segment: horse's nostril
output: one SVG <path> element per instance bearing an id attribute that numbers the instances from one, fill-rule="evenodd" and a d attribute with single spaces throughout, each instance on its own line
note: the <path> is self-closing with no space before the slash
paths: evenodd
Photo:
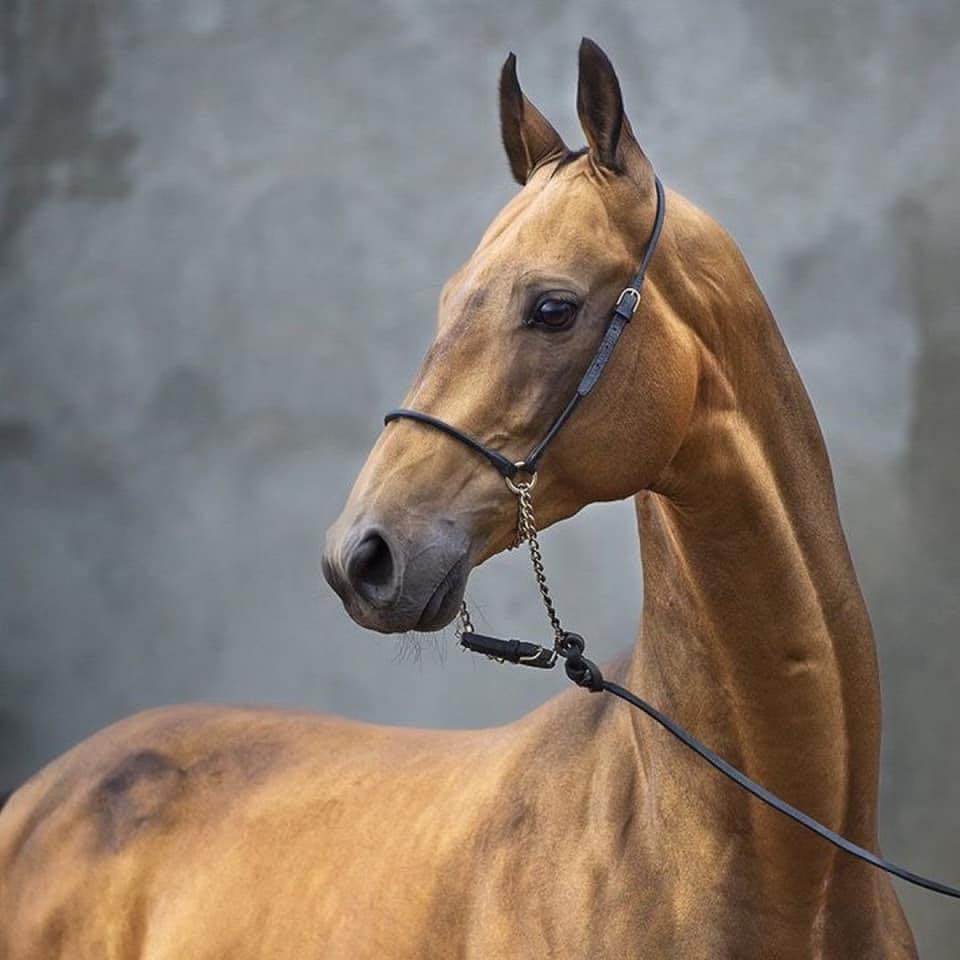
<path id="1" fill-rule="evenodd" d="M 354 546 L 347 563 L 347 576 L 354 590 L 369 601 L 382 601 L 394 593 L 396 569 L 393 554 L 387 541 L 377 532 L 369 532 Z"/>

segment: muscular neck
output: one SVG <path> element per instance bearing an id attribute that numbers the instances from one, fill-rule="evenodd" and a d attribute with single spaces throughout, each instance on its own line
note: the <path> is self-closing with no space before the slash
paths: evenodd
<path id="1" fill-rule="evenodd" d="M 862 845 L 875 844 L 879 737 L 879 690 L 873 635 L 839 521 L 828 459 L 813 409 L 764 302 L 758 293 L 748 299 L 747 316 L 729 317 L 720 329 L 750 345 L 727 348 L 720 333 L 700 335 L 702 380 L 694 416 L 686 440 L 656 490 L 637 496 L 644 574 L 645 602 L 640 636 L 630 666 L 630 681 L 695 734 L 776 793 Z M 741 839 L 740 859 L 732 853 L 731 868 L 746 884 L 761 885 L 770 899 L 776 891 L 791 904 L 806 904 L 804 922 L 829 927 L 829 898 L 862 896 L 869 872 L 837 861 L 833 849 L 711 775 L 638 719 L 635 725 L 653 777 L 676 786 L 662 807 L 668 817 L 678 809 L 691 809 L 691 828 L 714 849 L 728 849 L 733 837 Z"/>

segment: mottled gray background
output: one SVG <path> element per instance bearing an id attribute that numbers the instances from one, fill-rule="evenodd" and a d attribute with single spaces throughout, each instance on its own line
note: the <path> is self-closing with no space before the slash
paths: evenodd
<path id="1" fill-rule="evenodd" d="M 844 519 L 878 630 L 886 708 L 882 833 L 887 853 L 913 867 L 960 881 L 960 757 L 954 749 L 960 652 L 960 513 L 958 509 L 960 372 L 959 6 L 955 0 L 657 0 L 630 2 L 198 0 L 2 0 L 0 21 L 0 783 L 9 785 L 102 724 L 149 705 L 195 698 L 292 703 L 400 724 L 479 725 L 515 718 L 560 686 L 561 678 L 492 669 L 428 639 L 419 658 L 351 625 L 318 576 L 318 547 L 377 431 L 382 410 L 399 399 L 431 334 L 437 290 L 513 190 L 497 138 L 495 82 L 504 54 L 516 49 L 526 90 L 574 144 L 582 141 L 575 120 L 576 45 L 582 33 L 596 37 L 617 63 L 634 126 L 665 179 L 715 213 L 741 242 L 773 306 L 818 408 L 833 455 Z M 630 642 L 640 602 L 631 506 L 596 507 L 545 537 L 547 558 L 567 619 L 589 625 L 605 655 Z M 507 557 L 476 574 L 471 592 L 487 621 L 518 631 L 540 629 L 540 613 L 522 557 Z M 910 915 L 926 957 L 954 956 L 960 916 L 953 904 L 904 889 Z"/>

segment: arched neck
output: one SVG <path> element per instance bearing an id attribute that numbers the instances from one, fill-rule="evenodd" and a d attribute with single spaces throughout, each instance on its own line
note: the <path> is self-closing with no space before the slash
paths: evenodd
<path id="1" fill-rule="evenodd" d="M 875 844 L 880 723 L 878 674 L 871 628 L 840 524 L 828 457 L 811 404 L 765 303 L 757 292 L 752 315 L 738 319 L 750 349 L 731 350 L 702 338 L 702 380 L 694 416 L 685 442 L 654 490 L 637 496 L 645 588 L 643 622 L 630 667 L 630 682 L 687 728 L 776 793 L 864 846 Z M 813 890 L 833 868 L 833 852 L 818 840 L 746 800 L 679 756 L 675 746 L 636 729 L 650 768 L 676 784 L 678 804 L 692 796 L 698 816 L 719 817 L 724 828 L 746 838 L 767 883 L 788 885 L 796 897 Z"/>

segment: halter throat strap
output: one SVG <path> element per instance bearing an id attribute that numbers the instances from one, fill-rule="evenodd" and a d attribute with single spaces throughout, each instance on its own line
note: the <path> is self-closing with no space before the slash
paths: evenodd
<path id="1" fill-rule="evenodd" d="M 400 419 L 409 419 L 431 427 L 452 437 L 483 457 L 506 479 L 511 480 L 521 474 L 534 476 L 541 460 L 548 447 L 585 397 L 592 391 L 607 365 L 621 336 L 638 308 L 647 270 L 657 246 L 662 229 L 666 206 L 664 190 L 659 178 L 655 177 L 656 209 L 654 223 L 638 270 L 619 296 L 602 339 L 574 394 L 543 437 L 522 460 L 514 461 L 458 428 L 435 416 L 409 408 L 395 408 L 384 416 L 384 425 Z"/>

